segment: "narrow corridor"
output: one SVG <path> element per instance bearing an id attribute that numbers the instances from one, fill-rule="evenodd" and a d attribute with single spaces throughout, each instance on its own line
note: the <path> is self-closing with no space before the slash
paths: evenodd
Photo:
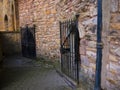
<path id="1" fill-rule="evenodd" d="M 50 62 L 46 62 L 43 60 L 33 60 L 25 58 L 18 56 L 14 56 L 16 57 L 11 57 L 7 58 L 4 60 L 0 76 L 0 90 L 73 90 L 66 82 L 56 71 L 54 68 L 54 65 Z"/>

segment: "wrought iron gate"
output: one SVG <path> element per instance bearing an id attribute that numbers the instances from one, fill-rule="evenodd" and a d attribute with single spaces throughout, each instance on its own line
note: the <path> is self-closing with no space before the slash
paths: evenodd
<path id="1" fill-rule="evenodd" d="M 25 26 L 27 27 L 21 28 L 21 41 L 22 51 L 22 55 L 25 57 L 31 58 L 35 58 L 36 56 L 36 50 L 35 37 L 35 26 L 31 27 Z"/>
<path id="2" fill-rule="evenodd" d="M 79 54 L 80 56 L 79 51 L 79 39 L 78 24 L 78 19 L 79 15 L 78 17 L 77 15 L 75 20 L 71 20 L 63 22 L 60 22 L 60 31 L 61 47 L 61 68 L 63 73 L 64 73 L 78 83 L 79 83 L 79 62 L 80 58 Z"/>

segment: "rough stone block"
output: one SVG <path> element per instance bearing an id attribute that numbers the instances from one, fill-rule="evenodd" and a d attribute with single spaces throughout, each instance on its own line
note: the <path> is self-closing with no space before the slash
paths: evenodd
<path id="1" fill-rule="evenodd" d="M 116 55 L 120 56 L 120 48 L 118 48 L 114 51 L 116 54 Z"/>
<path id="2" fill-rule="evenodd" d="M 118 9 L 118 4 L 119 4 L 118 0 L 111 0 L 111 12 L 117 12 L 119 8 Z"/>
<path id="3" fill-rule="evenodd" d="M 111 54 L 110 53 L 109 58 L 110 60 L 114 62 L 117 62 L 118 61 L 116 57 L 117 56 L 115 56 Z"/>
<path id="4" fill-rule="evenodd" d="M 96 59 L 96 52 L 91 51 L 87 51 L 86 53 L 88 56 L 93 58 Z"/>
<path id="5" fill-rule="evenodd" d="M 111 18 L 110 22 L 113 23 L 120 23 L 120 14 L 118 13 L 114 13 L 116 14 L 111 14 Z"/>
<path id="6" fill-rule="evenodd" d="M 96 26 L 97 22 L 97 17 L 92 17 L 94 18 L 91 18 L 87 20 L 82 22 L 83 25 L 88 25 L 93 24 L 94 25 L 95 24 Z"/>
<path id="7" fill-rule="evenodd" d="M 96 42 L 94 41 L 88 41 L 88 47 L 92 48 L 96 48 Z"/>
<path id="8" fill-rule="evenodd" d="M 84 66 L 89 66 L 90 63 L 87 57 L 82 55 L 81 56 L 81 64 L 86 65 Z"/>
<path id="9" fill-rule="evenodd" d="M 114 29 L 120 30 L 120 23 L 111 23 L 110 26 L 113 30 Z"/>

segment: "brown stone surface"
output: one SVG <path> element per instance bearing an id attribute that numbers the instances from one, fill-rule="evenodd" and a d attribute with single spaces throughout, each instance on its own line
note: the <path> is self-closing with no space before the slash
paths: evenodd
<path id="1" fill-rule="evenodd" d="M 7 0 L 3 0 L 1 1 L 0 2 L 0 13 L 1 11 L 0 16 L 0 31 L 17 31 L 19 28 L 19 22 L 18 9 L 18 5 L 17 0 L 16 1 L 14 0 L 9 0 L 11 1 Z M 8 19 L 7 23 L 8 22 L 7 26 L 8 30 L 6 30 L 5 17 L 6 15 Z"/>
<path id="2" fill-rule="evenodd" d="M 49 1 L 49 0 L 44 1 L 34 0 L 35 1 L 31 0 L 19 0 L 19 10 L 20 22 L 20 26 L 22 27 L 26 25 L 26 24 L 31 25 L 35 24 L 36 26 L 36 43 L 37 57 L 41 56 L 39 55 L 43 55 L 43 56 L 56 59 L 57 58 L 58 60 L 59 54 L 60 43 L 59 34 L 59 22 L 57 21 L 57 17 L 55 5 L 56 1 L 54 0 Z"/>
<path id="3" fill-rule="evenodd" d="M 35 24 L 36 26 L 36 43 L 37 57 L 41 56 L 42 55 L 53 59 L 57 59 L 61 56 L 59 51 L 60 47 L 60 38 L 59 25 L 59 21 L 62 21 L 70 19 L 74 19 L 76 14 L 80 14 L 79 21 L 79 31 L 80 37 L 81 39 L 80 44 L 81 63 L 82 68 L 84 72 L 88 74 L 88 75 L 92 80 L 94 77 L 95 71 L 96 65 L 95 67 L 96 55 L 96 46 L 97 18 L 97 8 L 96 1 L 92 0 L 40 0 L 18 0 L 19 8 L 19 12 L 20 26 L 23 27 L 27 24 L 31 26 L 31 25 Z M 119 85 L 120 80 L 118 79 L 120 74 L 119 68 L 120 66 L 120 57 L 119 59 L 120 53 L 120 49 L 119 51 L 120 45 L 120 39 L 119 35 L 120 25 L 120 16 L 119 12 L 120 8 L 120 0 L 111 0 L 110 7 L 108 6 L 106 10 L 110 8 L 110 10 L 112 12 L 106 11 L 109 12 L 111 16 L 110 18 L 105 15 L 103 15 L 103 19 L 105 19 L 104 25 L 103 26 L 105 30 L 103 33 L 103 41 L 105 44 L 104 50 L 106 54 L 103 54 L 105 62 L 103 70 L 104 69 L 105 69 L 104 73 L 105 79 L 105 87 L 109 90 L 119 90 L 115 88 Z M 4 23 L 2 22 L 2 17 L 0 16 L 0 23 Z M 106 17 L 111 20 L 106 21 Z M 106 49 L 107 46 L 108 50 L 109 51 L 105 51 Z M 3 12 L 6 12 L 7 8 L 6 10 Z M 114 76 L 113 78 L 112 73 Z M 114 77 L 117 77 L 117 79 L 115 78 Z M 2 10 L 1 7 L 0 10 Z M 107 25 L 107 29 L 105 27 L 106 27 Z M 11 26 L 10 29 L 12 29 Z M 117 31 L 117 33 L 114 32 Z M 11 35 L 10 38 L 12 38 Z"/>
<path id="4" fill-rule="evenodd" d="M 120 52 L 120 42 L 119 44 L 120 40 L 120 35 L 119 37 L 120 33 L 120 30 L 119 32 L 120 28 L 120 16 L 119 11 L 120 5 L 119 7 L 120 3 L 120 0 L 111 0 L 111 11 L 110 15 L 111 13 L 110 23 L 110 27 L 108 42 L 109 40 L 109 52 L 110 50 L 109 55 L 109 61 L 108 61 L 109 63 L 107 67 L 108 67 L 107 70 L 107 80 L 109 81 L 106 81 L 107 87 L 108 90 L 118 90 L 120 89 L 120 85 L 119 83 L 120 81 L 118 76 L 120 75 L 120 67 L 119 63 L 120 59 L 119 60 Z"/>
<path id="5" fill-rule="evenodd" d="M 116 29 L 120 30 L 120 23 L 111 23 L 110 25 L 112 29 Z"/>

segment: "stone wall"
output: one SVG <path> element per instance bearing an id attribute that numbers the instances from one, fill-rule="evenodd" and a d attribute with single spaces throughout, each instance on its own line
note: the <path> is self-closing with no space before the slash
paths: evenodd
<path id="1" fill-rule="evenodd" d="M 36 43 L 37 57 L 40 57 L 41 55 L 47 57 L 56 59 L 57 58 L 60 56 L 59 51 L 60 45 L 59 34 L 60 36 L 59 31 L 59 24 L 57 23 L 60 23 L 56 20 L 57 18 L 55 4 L 56 6 L 56 0 L 41 0 L 43 1 L 37 0 L 19 0 L 19 10 L 20 22 L 20 26 L 22 27 L 26 25 L 26 24 L 31 25 L 35 24 L 36 26 Z"/>
<path id="2" fill-rule="evenodd" d="M 18 32 L 0 32 L 1 43 L 2 47 L 2 51 L 3 55 L 7 56 L 8 55 L 20 54 L 21 52 L 21 48 L 20 39 L 21 41 L 20 37 L 20 33 Z"/>
<path id="3" fill-rule="evenodd" d="M 0 29 L 2 32 L 3 29 L 3 25 L 4 27 L 3 22 L 3 16 L 4 15 L 0 14 Z M 3 11 L 3 3 L 4 2 L 0 1 L 0 11 Z"/>
<path id="4" fill-rule="evenodd" d="M 95 68 L 96 54 L 96 34 L 97 18 L 97 9 L 96 2 L 93 0 L 86 0 L 88 1 L 82 0 L 84 1 L 80 0 L 70 0 L 72 1 L 67 0 L 63 0 L 62 2 L 62 0 L 59 2 L 57 4 L 57 8 L 59 20 L 67 20 L 71 18 L 74 18 L 76 14 L 77 14 L 81 15 L 79 17 L 79 26 L 78 24 L 80 38 L 81 42 L 80 40 L 80 48 L 81 64 L 81 75 L 83 75 L 79 78 L 86 78 L 86 80 L 91 80 L 90 84 L 91 82 L 92 85 L 92 80 L 94 83 L 95 77 L 95 70 L 96 66 Z M 88 87 L 86 84 L 86 88 L 87 86 L 89 89 L 89 85 L 90 85 L 88 82 Z M 93 88 L 94 87 L 90 86 L 91 87 Z"/>
<path id="5" fill-rule="evenodd" d="M 109 51 L 109 59 L 108 59 L 109 61 L 107 65 L 107 86 L 108 90 L 119 90 L 120 88 L 120 13 L 119 15 L 120 9 L 120 0 L 111 0 L 110 15 L 111 15 L 110 20 L 110 28 L 108 34 Z"/>
<path id="6" fill-rule="evenodd" d="M 1 10 L 0 19 L 0 31 L 11 31 L 15 31 L 19 29 L 19 19 L 18 16 L 19 18 L 18 14 L 17 10 L 18 12 L 18 7 L 17 0 L 0 0 L 0 12 Z M 8 20 L 8 27 L 7 25 L 8 29 L 9 30 L 6 30 L 5 20 L 5 16 L 7 16 Z"/>
<path id="7" fill-rule="evenodd" d="M 38 58 L 40 55 L 52 57 L 58 57 L 60 56 L 59 52 L 60 44 L 59 34 L 60 36 L 59 29 L 59 21 L 64 21 L 75 17 L 76 14 L 80 14 L 79 21 L 79 30 L 81 41 L 80 49 L 81 57 L 81 68 L 82 76 L 85 76 L 86 79 L 90 78 L 91 82 L 90 83 L 95 80 L 95 70 L 96 52 L 96 35 L 97 13 L 97 9 L 96 2 L 93 0 L 81 1 L 83 0 L 70 0 L 72 1 L 66 0 L 45 0 L 41 1 L 37 0 L 19 0 L 19 10 L 20 22 L 20 26 L 25 26 L 26 24 L 30 25 L 35 24 L 36 26 L 36 39 L 37 49 L 36 47 L 37 53 Z"/>
<path id="8" fill-rule="evenodd" d="M 96 65 L 95 67 L 96 61 L 96 45 L 97 17 L 97 4 L 96 0 L 41 0 L 43 1 L 37 0 L 18 0 L 19 6 L 20 25 L 21 27 L 27 25 L 25 24 L 31 25 L 35 24 L 36 26 L 36 39 L 37 49 L 36 47 L 38 57 L 42 55 L 47 56 L 51 58 L 58 58 L 60 55 L 59 50 L 60 46 L 60 42 L 59 35 L 60 35 L 59 30 L 59 21 L 63 21 L 68 20 L 75 17 L 76 14 L 80 14 L 79 19 L 79 26 L 78 24 L 80 39 L 80 46 L 81 66 L 81 77 L 85 77 L 84 82 L 86 81 L 86 83 L 85 84 L 90 81 L 87 85 L 88 89 L 91 82 L 92 86 L 93 85 L 95 78 L 95 73 Z M 120 31 L 119 33 L 120 26 L 119 21 L 120 23 L 120 16 L 119 12 L 120 12 L 119 8 L 120 4 L 120 0 L 103 0 L 103 25 L 102 40 L 104 44 L 103 53 L 103 58 L 102 65 L 103 63 L 102 70 L 102 86 L 104 89 L 111 90 L 119 90 L 120 77 L 120 46 L 119 39 Z"/>

